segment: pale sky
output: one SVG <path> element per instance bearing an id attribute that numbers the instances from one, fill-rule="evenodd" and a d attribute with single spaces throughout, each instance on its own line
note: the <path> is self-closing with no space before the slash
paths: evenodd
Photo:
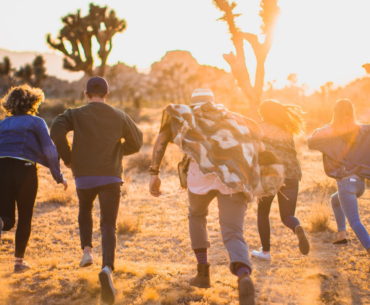
<path id="1" fill-rule="evenodd" d="M 312 91 L 330 80 L 337 86 L 342 86 L 365 75 L 365 70 L 360 66 L 370 61 L 370 0 L 279 0 L 282 13 L 276 29 L 275 41 L 266 61 L 266 82 L 276 80 L 276 87 L 282 87 L 288 83 L 286 79 L 290 73 L 297 73 L 299 84 L 305 83 Z M 234 51 L 226 23 L 215 20 L 222 15 L 209 0 L 95 0 L 95 4 L 107 5 L 115 9 L 119 17 L 126 19 L 128 26 L 124 32 L 115 36 L 113 42 L 114 46 L 107 63 L 112 64 L 120 61 L 144 71 L 149 69 L 152 63 L 161 59 L 166 51 L 179 49 L 190 51 L 200 64 L 212 65 L 230 71 L 228 64 L 224 61 L 222 54 Z M 45 35 L 50 32 L 55 37 L 62 25 L 60 17 L 81 7 L 83 14 L 87 12 L 89 0 L 64 0 L 60 1 L 50 0 L 0 0 L 0 48 L 16 51 L 54 52 L 45 43 Z M 260 34 L 259 0 L 234 0 L 239 4 L 237 10 L 244 15 L 238 18 L 239 26 L 245 31 Z M 248 46 L 246 52 L 248 67 L 253 78 L 255 65 L 254 55 Z"/>

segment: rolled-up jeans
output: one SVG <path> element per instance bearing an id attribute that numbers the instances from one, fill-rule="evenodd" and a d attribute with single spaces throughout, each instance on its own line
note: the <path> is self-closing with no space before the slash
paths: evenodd
<path id="1" fill-rule="evenodd" d="M 100 227 L 101 231 L 102 257 L 102 267 L 109 266 L 114 270 L 114 265 L 116 245 L 116 224 L 119 208 L 121 193 L 121 183 L 113 183 L 104 185 L 89 189 L 77 189 L 77 193 L 79 200 L 79 215 L 78 217 L 80 230 L 81 248 L 88 246 L 92 248 L 93 220 L 92 213 L 93 203 L 97 196 L 99 197 L 100 207 Z"/>
<path id="2" fill-rule="evenodd" d="M 346 217 L 350 225 L 359 240 L 366 250 L 370 248 L 370 237 L 366 229 L 362 223 L 359 216 L 358 203 L 357 198 L 361 197 L 365 191 L 366 188 L 365 179 L 361 178 L 354 178 L 345 178 L 341 180 L 337 180 L 338 191 L 332 195 L 331 199 L 331 203 L 335 216 L 336 221 L 337 223 L 338 231 L 346 231 Z"/>
<path id="3" fill-rule="evenodd" d="M 188 191 L 189 199 L 189 212 L 188 216 L 189 222 L 189 227 L 192 249 L 210 248 L 210 244 L 208 237 L 206 225 L 207 225 L 208 206 L 216 196 L 218 200 L 219 217 L 222 239 L 230 258 L 230 271 L 236 275 L 236 263 L 242 263 L 248 266 L 252 271 L 252 267 L 249 256 L 249 250 L 243 236 L 243 230 L 245 214 L 247 209 L 247 197 L 242 193 L 235 193 L 231 195 L 225 195 L 216 190 L 213 190 L 204 195 L 199 195 Z"/>

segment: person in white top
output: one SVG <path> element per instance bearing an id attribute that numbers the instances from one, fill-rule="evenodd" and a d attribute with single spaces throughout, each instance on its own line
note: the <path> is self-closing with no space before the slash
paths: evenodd
<path id="1" fill-rule="evenodd" d="M 209 204 L 217 197 L 222 238 L 230 259 L 230 269 L 233 274 L 238 276 L 239 296 L 240 304 L 254 304 L 254 286 L 250 277 L 252 266 L 249 257 L 249 250 L 243 236 L 243 227 L 246 210 L 251 198 L 237 188 L 233 188 L 225 184 L 217 173 L 218 166 L 214 165 L 214 173 L 212 169 L 212 165 L 208 158 L 213 160 L 207 152 L 207 158 L 201 156 L 202 169 L 208 161 L 210 169 L 207 173 L 203 173 L 198 163 L 191 157 L 187 175 L 187 181 L 189 204 L 189 212 L 188 216 L 191 245 L 197 259 L 197 275 L 189 280 L 189 284 L 201 288 L 210 288 L 210 265 L 207 258 L 207 250 L 210 246 L 206 227 Z M 180 116 L 176 117 L 171 116 L 164 125 L 166 119 L 162 119 L 162 126 L 153 149 L 152 162 L 149 170 L 151 177 L 149 189 L 152 196 L 157 197 L 161 196 L 161 180 L 159 176 L 160 166 L 169 142 L 178 142 L 178 137 L 193 130 L 191 126 L 184 129 L 187 124 L 179 126 Z M 216 134 L 223 128 L 223 133 L 227 135 L 222 140 L 222 149 L 215 147 L 215 154 L 220 154 L 220 158 L 226 160 L 224 164 L 232 163 L 234 158 L 237 158 L 235 151 L 231 153 L 227 151 L 228 145 L 237 147 L 237 136 L 233 137 L 225 131 L 225 125 L 220 117 L 220 121 L 216 123 L 210 118 L 202 120 L 209 125 L 216 128 Z M 194 108 L 207 104 L 217 113 L 217 107 L 214 103 L 214 97 L 212 91 L 207 89 L 196 89 L 192 95 L 189 113 L 195 123 Z M 217 146 L 219 142 L 202 140 L 199 136 L 199 146 Z M 256 128 L 258 134 L 259 129 L 256 123 L 246 118 L 240 116 L 251 124 L 251 128 Z M 184 115 L 184 108 L 179 105 L 172 105 L 180 114 Z M 257 144 L 257 152 L 263 149 L 263 145 Z M 223 109 L 224 113 L 228 113 L 240 117 Z M 197 142 L 195 134 L 193 143 Z M 248 130 L 248 136 L 252 138 L 251 134 Z M 209 138 L 217 139 L 216 135 Z M 183 146 L 181 139 L 179 147 Z M 231 122 L 235 128 L 235 122 Z M 239 141 L 243 141 L 239 136 Z"/>

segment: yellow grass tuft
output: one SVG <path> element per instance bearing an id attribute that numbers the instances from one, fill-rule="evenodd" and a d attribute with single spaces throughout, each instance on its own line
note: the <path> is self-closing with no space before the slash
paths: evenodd
<path id="1" fill-rule="evenodd" d="M 326 196 L 334 194 L 337 190 L 337 185 L 335 180 L 331 178 L 326 178 L 322 180 L 314 180 L 314 182 L 313 186 L 311 190 L 312 193 L 317 195 Z"/>
<path id="2" fill-rule="evenodd" d="M 321 204 L 318 204 L 318 205 L 314 207 L 309 217 L 309 221 L 311 226 L 311 232 L 323 232 L 327 230 L 330 230 L 330 212 L 328 208 Z"/>
<path id="3" fill-rule="evenodd" d="M 145 268 L 145 274 L 150 275 L 155 275 L 157 273 L 157 269 L 153 266 L 147 265 Z"/>
<path id="4" fill-rule="evenodd" d="M 147 287 L 144 291 L 142 296 L 143 300 L 148 301 L 155 301 L 159 300 L 160 296 L 157 290 L 153 288 Z"/>
<path id="5" fill-rule="evenodd" d="M 117 233 L 120 234 L 134 234 L 140 232 L 141 232 L 140 224 L 140 220 L 139 217 L 128 214 L 124 214 L 123 216 L 122 213 L 117 222 Z"/>
<path id="6" fill-rule="evenodd" d="M 56 187 L 49 189 L 49 192 L 47 192 L 45 201 L 47 202 L 59 204 L 65 206 L 69 206 L 71 203 L 73 199 L 73 193 L 70 191 L 64 191 L 62 187 L 58 185 Z"/>

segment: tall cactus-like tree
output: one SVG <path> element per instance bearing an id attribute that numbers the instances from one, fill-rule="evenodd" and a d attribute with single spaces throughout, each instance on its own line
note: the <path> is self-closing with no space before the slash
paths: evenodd
<path id="1" fill-rule="evenodd" d="M 15 71 L 14 76 L 19 79 L 23 83 L 29 84 L 31 86 L 38 87 L 40 88 L 43 80 L 47 77 L 46 72 L 45 61 L 42 55 L 37 55 L 32 63 L 33 64 L 24 64 L 26 65 L 20 67 L 19 70 Z"/>
<path id="2" fill-rule="evenodd" d="M 14 76 L 19 79 L 24 83 L 28 84 L 32 86 L 33 84 L 32 85 L 33 68 L 31 64 L 25 64 L 25 65 L 19 68 L 19 70 L 15 71 Z"/>
<path id="3" fill-rule="evenodd" d="M 9 58 L 7 56 L 3 58 L 3 62 L 0 62 L 0 79 L 3 79 L 3 84 L 2 89 L 5 91 L 12 86 L 13 82 L 13 80 L 12 73 L 14 69 L 13 70 L 11 62 Z"/>
<path id="4" fill-rule="evenodd" d="M 33 68 L 34 79 L 33 84 L 36 87 L 40 87 L 43 80 L 47 77 L 46 72 L 45 61 L 43 57 L 44 56 L 39 55 L 38 57 L 37 55 L 32 64 Z"/>
<path id="5" fill-rule="evenodd" d="M 60 31 L 56 41 L 52 40 L 51 35 L 47 34 L 47 43 L 53 48 L 62 52 L 65 56 L 63 64 L 63 68 L 70 71 L 84 71 L 87 76 L 94 76 L 94 61 L 92 49 L 92 39 L 95 37 L 100 47 L 98 53 L 101 63 L 96 74 L 100 76 L 104 76 L 107 59 L 113 47 L 112 39 L 115 34 L 123 32 L 126 28 L 126 20 L 117 18 L 115 10 L 108 11 L 108 8 L 90 3 L 89 12 L 85 17 L 81 17 L 80 9 L 74 14 L 69 14 L 61 19 L 64 25 Z M 66 42 L 70 43 L 71 47 L 71 51 L 67 51 Z M 80 51 L 83 50 L 83 57 Z"/>
<path id="6" fill-rule="evenodd" d="M 280 9 L 276 0 L 261 0 L 260 5 L 261 9 L 259 14 L 262 19 L 261 29 L 263 34 L 265 35 L 265 39 L 263 43 L 259 42 L 257 35 L 243 32 L 236 26 L 235 19 L 241 15 L 233 12 L 237 5 L 234 1 L 230 3 L 228 0 L 212 0 L 216 7 L 225 14 L 219 19 L 227 22 L 232 39 L 236 51 L 236 55 L 232 52 L 223 56 L 230 66 L 232 73 L 238 84 L 250 102 L 250 107 L 252 116 L 256 116 L 258 107 L 261 101 L 261 96 L 263 91 L 265 72 L 265 61 L 273 43 L 274 30 L 277 19 L 280 13 Z M 246 63 L 244 51 L 244 39 L 251 44 L 257 63 L 254 86 L 251 84 L 250 75 Z"/>

